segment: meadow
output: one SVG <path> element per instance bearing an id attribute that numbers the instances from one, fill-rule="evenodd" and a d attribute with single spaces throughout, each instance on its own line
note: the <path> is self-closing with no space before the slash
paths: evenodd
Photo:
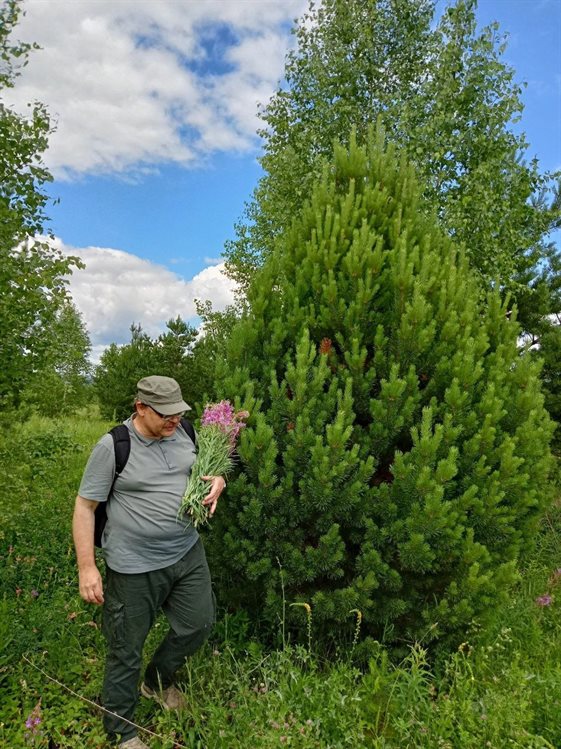
<path id="1" fill-rule="evenodd" d="M 374 642 L 364 649 L 358 617 L 348 641 L 328 659 L 315 648 L 313 610 L 309 617 L 310 636 L 300 643 L 285 637 L 283 646 L 273 652 L 253 637 L 243 611 L 226 612 L 221 608 L 212 640 L 184 667 L 182 682 L 190 707 L 180 715 L 161 713 L 154 704 L 141 698 L 137 722 L 152 733 L 140 734 L 155 749 L 265 749 L 288 746 L 301 749 L 359 747 L 378 749 L 469 749 L 513 747 L 539 749 L 561 747 L 561 509 L 557 504 L 544 520 L 536 549 L 521 563 L 519 580 L 506 605 L 499 607 L 483 630 L 475 621 L 457 650 L 432 662 L 421 643 L 410 643 L 407 658 L 396 664 L 382 645 Z M 0 748 L 13 749 L 26 747 L 103 749 L 106 745 L 98 706 L 102 675 L 104 644 L 100 629 L 101 609 L 85 606 L 79 598 L 70 528 L 74 497 L 91 446 L 110 425 L 88 412 L 54 421 L 37 417 L 9 421 L 0 434 L 0 468 L 2 475 L 0 630 Z M 147 651 L 152 649 L 165 624 L 160 620 L 151 635 Z"/>

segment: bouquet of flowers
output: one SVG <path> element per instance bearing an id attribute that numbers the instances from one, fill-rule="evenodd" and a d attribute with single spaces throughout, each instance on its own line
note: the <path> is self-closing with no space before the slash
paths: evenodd
<path id="1" fill-rule="evenodd" d="M 193 525 L 197 528 L 208 520 L 208 508 L 202 503 L 209 491 L 209 485 L 201 476 L 227 476 L 234 464 L 233 455 L 239 433 L 245 425 L 244 421 L 250 416 L 247 411 L 235 412 L 230 401 L 224 400 L 218 403 L 206 406 L 201 419 L 201 427 L 197 435 L 198 454 L 190 475 L 185 494 L 178 512 L 178 517 L 187 512 L 191 517 Z"/>

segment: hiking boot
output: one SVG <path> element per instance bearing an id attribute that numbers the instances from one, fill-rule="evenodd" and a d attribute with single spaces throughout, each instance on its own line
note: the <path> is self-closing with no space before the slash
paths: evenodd
<path id="1" fill-rule="evenodd" d="M 137 736 L 123 742 L 118 745 L 118 749 L 149 749 L 148 745 L 147 745 Z"/>
<path id="2" fill-rule="evenodd" d="M 145 697 L 156 701 L 166 710 L 179 710 L 187 708 L 187 702 L 184 695 L 178 688 L 173 685 L 164 690 L 158 691 L 152 689 L 142 682 L 140 688 L 140 692 Z"/>

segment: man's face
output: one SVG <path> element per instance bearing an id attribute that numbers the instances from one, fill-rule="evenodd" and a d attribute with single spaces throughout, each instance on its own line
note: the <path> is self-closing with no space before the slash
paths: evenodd
<path id="1" fill-rule="evenodd" d="M 180 423 L 181 415 L 169 416 L 162 415 L 151 407 L 137 401 L 136 406 L 137 414 L 135 420 L 135 425 L 142 435 L 148 437 L 158 439 L 172 436 Z"/>

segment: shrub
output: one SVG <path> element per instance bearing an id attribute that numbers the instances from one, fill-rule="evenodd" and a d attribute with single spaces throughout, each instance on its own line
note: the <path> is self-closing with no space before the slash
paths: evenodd
<path id="1" fill-rule="evenodd" d="M 276 631 L 285 598 L 312 604 L 316 638 L 327 632 L 352 633 L 356 608 L 363 614 L 363 632 L 390 641 L 430 640 L 460 631 L 474 618 L 495 606 L 515 578 L 518 555 L 531 545 L 538 521 L 550 500 L 549 484 L 551 423 L 545 411 L 538 381 L 539 364 L 518 350 L 516 314 L 495 290 L 484 298 L 460 248 L 440 231 L 422 200 L 413 170 L 378 133 L 371 132 L 366 146 L 336 147 L 332 168 L 327 170 L 249 291 L 249 311 L 233 330 L 216 390 L 253 414 L 239 446 L 239 471 L 213 523 L 207 542 L 222 601 L 233 607 L 243 605 L 259 623 Z M 306 626 L 302 607 L 286 607 L 287 623 Z"/>

